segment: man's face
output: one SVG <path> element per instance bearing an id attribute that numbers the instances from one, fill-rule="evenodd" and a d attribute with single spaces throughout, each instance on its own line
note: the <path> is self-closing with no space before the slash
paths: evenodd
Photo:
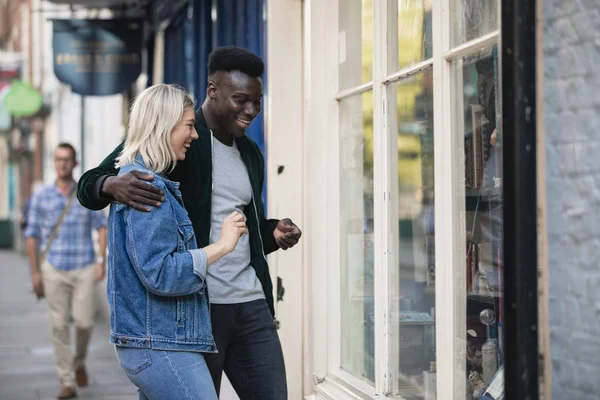
<path id="1" fill-rule="evenodd" d="M 259 77 L 253 78 L 247 75 L 237 71 L 227 73 L 223 73 L 216 75 L 215 79 L 209 82 L 208 91 L 209 97 L 215 101 L 214 113 L 218 123 L 222 129 L 236 137 L 240 137 L 244 135 L 246 130 L 252 121 L 261 112 L 261 104 L 263 93 L 262 82 Z"/>
<path id="2" fill-rule="evenodd" d="M 71 178 L 73 170 L 77 164 L 74 158 L 74 153 L 69 149 L 60 147 L 56 149 L 54 157 L 54 163 L 58 179 L 64 179 Z"/>

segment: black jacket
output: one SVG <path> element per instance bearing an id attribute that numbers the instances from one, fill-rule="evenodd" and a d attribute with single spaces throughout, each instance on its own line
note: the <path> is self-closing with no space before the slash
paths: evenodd
<path id="1" fill-rule="evenodd" d="M 206 125 L 201 110 L 197 114 L 197 131 L 200 138 L 192 143 L 186 154 L 186 159 L 180 162 L 168 178 L 179 183 L 183 200 L 193 225 L 199 248 L 208 246 L 211 226 L 212 176 L 212 134 Z M 264 208 L 261 195 L 264 179 L 264 159 L 257 145 L 248 136 L 235 139 L 243 161 L 247 168 L 253 194 L 253 201 L 244 211 L 247 217 L 251 252 L 251 263 L 262 286 L 271 312 L 274 316 L 273 288 L 265 255 L 278 249 L 273 233 L 279 220 L 273 219 L 267 220 L 264 216 Z M 97 210 L 105 208 L 111 200 L 101 196 L 100 189 L 107 176 L 116 175 L 115 161 L 124 146 L 122 142 L 99 166 L 86 172 L 79 181 L 77 195 L 81 204 L 88 209 Z"/>

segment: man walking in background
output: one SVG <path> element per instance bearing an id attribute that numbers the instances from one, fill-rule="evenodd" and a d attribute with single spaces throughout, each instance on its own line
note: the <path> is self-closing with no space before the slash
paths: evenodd
<path id="1" fill-rule="evenodd" d="M 105 274 L 106 230 L 106 220 L 103 212 L 88 210 L 75 201 L 77 183 L 73 180 L 73 170 L 77 164 L 75 148 L 67 143 L 60 143 L 55 151 L 54 161 L 57 177 L 55 182 L 42 188 L 33 195 L 27 218 L 27 227 L 25 232 L 27 251 L 30 263 L 33 289 L 38 298 L 46 297 L 51 325 L 57 372 L 61 386 L 57 399 L 67 399 L 76 397 L 75 383 L 82 388 L 88 385 L 88 378 L 84 363 L 92 331 L 94 316 L 94 283 L 102 280 Z M 74 356 L 70 346 L 69 331 L 69 318 L 72 314 L 76 330 L 76 348 Z M 92 229 L 98 230 L 98 258 L 95 254 L 92 238 Z"/>

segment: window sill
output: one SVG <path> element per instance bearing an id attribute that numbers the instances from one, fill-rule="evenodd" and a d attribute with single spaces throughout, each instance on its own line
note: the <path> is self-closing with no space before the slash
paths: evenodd
<path id="1" fill-rule="evenodd" d="M 304 398 L 307 400 L 371 400 L 374 398 L 378 398 L 379 396 L 373 397 L 358 393 L 342 385 L 328 376 L 324 381 L 314 386 L 315 394 Z"/>

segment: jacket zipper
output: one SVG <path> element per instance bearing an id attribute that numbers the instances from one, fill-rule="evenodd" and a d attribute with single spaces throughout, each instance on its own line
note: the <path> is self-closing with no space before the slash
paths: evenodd
<path id="1" fill-rule="evenodd" d="M 214 180 L 214 135 L 212 131 L 213 130 L 209 130 L 211 134 L 211 188 L 211 215 L 212 213 L 212 198 L 214 191 L 214 185 L 215 187 Z M 212 242 L 212 214 L 211 217 L 211 223 L 209 231 L 209 244 L 213 243 Z"/>
<path id="2" fill-rule="evenodd" d="M 257 229 L 261 247 L 261 253 L 266 263 L 267 261 L 266 256 L 264 253 L 264 246 L 261 233 L 260 230 L 260 220 L 257 211 L 257 209 L 255 200 L 254 191 L 251 183 L 251 196 L 254 210 L 258 229 Z M 240 152 L 240 160 L 244 166 L 247 172 L 249 181 L 250 181 L 250 178 L 248 168 L 242 158 Z"/>
<path id="3" fill-rule="evenodd" d="M 266 263 L 267 261 L 266 256 L 264 253 L 264 246 L 260 230 L 260 222 L 257 211 L 255 200 L 253 193 L 253 189 L 252 191 L 252 200 L 256 217 L 258 229 L 257 229 L 260 242 L 261 246 L 261 253 L 265 261 Z M 246 169 L 248 173 L 247 166 L 246 168 Z"/>

